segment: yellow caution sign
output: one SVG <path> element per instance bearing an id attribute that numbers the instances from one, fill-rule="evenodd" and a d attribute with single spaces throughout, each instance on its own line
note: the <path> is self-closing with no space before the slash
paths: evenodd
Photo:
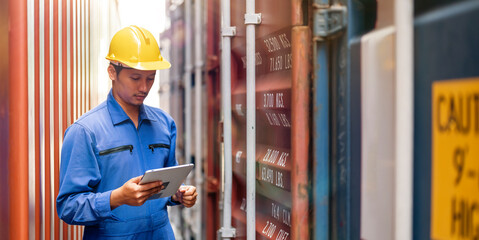
<path id="1" fill-rule="evenodd" d="M 479 78 L 467 79 L 434 82 L 432 88 L 432 183 L 431 214 L 431 239 L 479 239 Z"/>

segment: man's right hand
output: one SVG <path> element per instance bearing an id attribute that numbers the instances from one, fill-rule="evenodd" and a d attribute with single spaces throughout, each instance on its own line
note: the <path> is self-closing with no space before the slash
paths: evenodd
<path id="1" fill-rule="evenodd" d="M 139 176 L 129 180 L 119 188 L 116 189 L 111 192 L 110 201 L 111 208 L 112 210 L 124 204 L 135 206 L 139 206 L 143 205 L 146 200 L 153 195 L 160 192 L 164 187 L 161 181 L 144 184 L 140 185 L 139 183 L 142 177 L 143 176 Z"/>

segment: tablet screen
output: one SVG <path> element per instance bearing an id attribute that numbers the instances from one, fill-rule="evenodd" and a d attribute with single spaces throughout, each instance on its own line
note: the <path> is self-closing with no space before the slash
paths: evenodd
<path id="1" fill-rule="evenodd" d="M 140 183 L 141 184 L 158 181 L 162 181 L 165 188 L 158 193 L 148 199 L 155 199 L 159 198 L 168 197 L 176 193 L 178 189 L 184 181 L 194 166 L 194 164 L 186 164 L 184 165 L 180 165 L 171 167 L 167 167 L 158 169 L 154 169 L 146 171 L 141 180 Z"/>

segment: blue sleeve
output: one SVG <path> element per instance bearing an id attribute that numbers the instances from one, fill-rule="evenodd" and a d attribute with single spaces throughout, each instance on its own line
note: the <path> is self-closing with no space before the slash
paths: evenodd
<path id="1" fill-rule="evenodd" d="M 177 164 L 175 153 L 176 153 L 176 138 L 177 132 L 175 123 L 172 121 L 170 129 L 171 134 L 170 141 L 170 148 L 168 160 L 166 167 L 179 165 Z M 178 205 L 181 203 L 172 201 L 171 197 L 169 197 L 167 203 L 168 206 L 173 206 Z"/>
<path id="2" fill-rule="evenodd" d="M 95 191 L 96 187 L 101 180 L 101 175 L 93 147 L 94 140 L 89 132 L 84 127 L 77 123 L 75 123 L 66 130 L 61 155 L 59 195 L 56 200 L 58 216 L 68 224 L 85 225 L 92 225 L 109 218 L 117 219 L 112 214 L 110 204 L 110 199 L 111 191 L 99 193 Z"/>

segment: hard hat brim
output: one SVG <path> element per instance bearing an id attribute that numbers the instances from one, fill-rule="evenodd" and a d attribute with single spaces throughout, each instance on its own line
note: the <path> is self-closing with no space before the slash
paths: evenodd
<path id="1" fill-rule="evenodd" d="M 168 69 L 172 66 L 171 65 L 168 61 L 164 60 L 163 61 L 143 62 L 133 62 L 119 61 L 116 59 L 106 57 L 107 60 L 120 62 L 123 64 L 127 65 L 128 67 L 140 70 L 157 70 Z"/>

